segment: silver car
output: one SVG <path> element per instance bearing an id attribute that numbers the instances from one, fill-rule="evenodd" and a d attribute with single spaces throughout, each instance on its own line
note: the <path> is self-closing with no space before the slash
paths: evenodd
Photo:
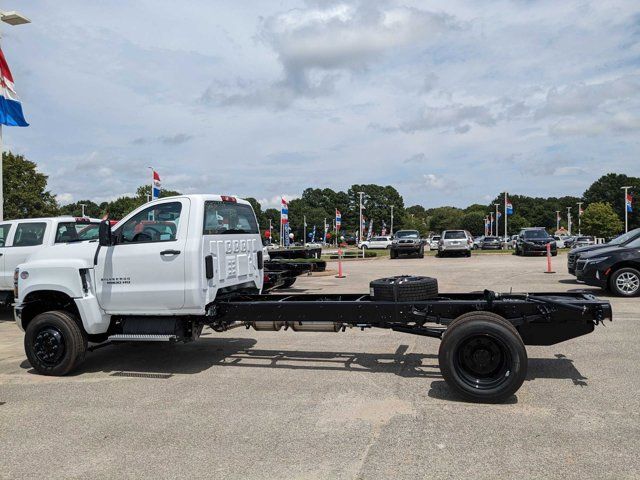
<path id="1" fill-rule="evenodd" d="M 438 257 L 442 257 L 449 254 L 462 254 L 470 258 L 473 245 L 473 239 L 469 232 L 465 230 L 445 230 L 442 234 L 438 247 Z"/>

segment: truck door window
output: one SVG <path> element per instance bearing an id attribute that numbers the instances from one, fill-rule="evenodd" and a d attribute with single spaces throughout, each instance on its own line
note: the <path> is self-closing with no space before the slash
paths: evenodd
<path id="1" fill-rule="evenodd" d="M 4 247 L 6 244 L 6 240 L 11 227 L 11 224 L 3 224 L 5 225 L 0 225 L 0 247 Z"/>
<path id="2" fill-rule="evenodd" d="M 30 222 L 28 223 L 22 223 L 18 224 L 14 237 L 13 246 L 16 247 L 42 245 L 46 228 L 46 223 L 34 222 Z"/>
<path id="3" fill-rule="evenodd" d="M 99 223 L 77 222 L 60 222 L 58 226 L 56 233 L 55 243 L 62 243 L 89 240 L 94 240 L 98 238 L 99 227 Z"/>
<path id="4" fill-rule="evenodd" d="M 176 240 L 182 206 L 180 202 L 173 202 L 151 206 L 141 211 L 128 220 L 119 230 L 119 243 L 142 243 L 172 241 Z"/>
<path id="5" fill-rule="evenodd" d="M 258 227 L 254 212 L 250 205 L 218 201 L 207 201 L 205 204 L 203 235 L 238 234 L 255 234 L 259 233 Z"/>

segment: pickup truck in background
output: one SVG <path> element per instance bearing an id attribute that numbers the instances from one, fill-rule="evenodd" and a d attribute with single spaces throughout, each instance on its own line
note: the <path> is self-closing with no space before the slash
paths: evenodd
<path id="1" fill-rule="evenodd" d="M 438 356 L 443 378 L 454 392 L 471 402 L 505 402 L 523 383 L 527 374 L 527 356 L 525 345 L 550 345 L 593 332 L 596 325 L 612 317 L 610 303 L 582 293 L 498 293 L 489 291 L 466 293 L 439 293 L 436 278 L 403 275 L 371 281 L 368 293 L 314 293 L 262 294 L 265 270 L 262 244 L 256 217 L 249 202 L 234 197 L 208 194 L 166 197 L 138 207 L 112 228 L 108 219 L 100 223 L 98 241 L 57 244 L 34 253 L 14 271 L 16 325 L 25 331 L 24 345 L 27 359 L 36 372 L 46 375 L 65 375 L 81 364 L 87 352 L 114 342 L 185 342 L 197 340 L 205 326 L 219 333 L 235 328 L 252 328 L 259 331 L 325 332 L 332 335 L 350 329 L 381 328 L 441 340 Z"/>
<path id="2" fill-rule="evenodd" d="M 62 217 L 37 218 L 17 220 L 0 221 L 0 305 L 7 306 L 13 303 L 13 277 L 15 268 L 32 254 L 44 248 L 56 244 L 92 240 L 97 240 L 100 220 L 80 217 L 60 216 Z"/>

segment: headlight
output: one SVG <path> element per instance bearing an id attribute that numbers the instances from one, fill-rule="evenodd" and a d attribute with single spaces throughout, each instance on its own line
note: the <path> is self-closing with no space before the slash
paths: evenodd
<path id="1" fill-rule="evenodd" d="M 600 257 L 591 259 L 587 259 L 585 262 L 585 266 L 588 264 L 592 265 L 601 263 L 606 260 L 610 258 L 609 256 L 604 256 L 606 257 Z"/>

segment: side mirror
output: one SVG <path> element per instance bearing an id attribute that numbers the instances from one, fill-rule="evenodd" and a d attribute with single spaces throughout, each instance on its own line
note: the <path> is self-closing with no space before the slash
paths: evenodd
<path id="1" fill-rule="evenodd" d="M 100 223 L 99 229 L 99 233 L 98 238 L 100 246 L 111 246 L 113 243 L 111 228 L 111 224 L 108 219 L 104 220 Z"/>

